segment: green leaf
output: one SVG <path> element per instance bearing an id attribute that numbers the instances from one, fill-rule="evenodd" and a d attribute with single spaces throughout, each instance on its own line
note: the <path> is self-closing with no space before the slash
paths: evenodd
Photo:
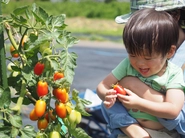
<path id="1" fill-rule="evenodd" d="M 9 115 L 9 120 L 11 124 L 15 127 L 20 128 L 22 125 L 22 120 L 21 116 L 17 115 Z"/>
<path id="2" fill-rule="evenodd" d="M 0 108 L 3 108 L 5 106 L 9 106 L 11 101 L 11 97 L 10 90 L 9 88 L 6 88 L 3 92 L 0 98 Z"/>
<path id="3" fill-rule="evenodd" d="M 82 115 L 86 116 L 90 116 L 90 115 L 87 111 L 86 113 L 85 106 L 82 101 L 82 98 L 79 97 L 79 92 L 78 91 L 74 89 L 72 92 L 72 99 L 75 101 L 76 105 L 75 109 L 81 113 Z M 90 104 L 90 101 L 89 102 Z"/>
<path id="4" fill-rule="evenodd" d="M 0 129 L 0 138 L 8 138 L 10 136 L 6 137 L 4 136 L 8 136 L 6 134 L 10 133 L 11 129 L 12 126 L 1 126 Z"/>
<path id="5" fill-rule="evenodd" d="M 13 65 L 11 67 L 13 71 L 20 72 L 22 70 L 18 67 Z"/>
<path id="6" fill-rule="evenodd" d="M 10 0 L 2 0 L 2 3 L 7 4 L 8 4 Z"/>
<path id="7" fill-rule="evenodd" d="M 23 7 L 17 8 L 12 12 L 16 15 L 19 15 L 25 13 L 26 11 L 26 9 L 27 11 L 29 6 L 25 6 Z"/>
<path id="8" fill-rule="evenodd" d="M 37 21 L 43 23 L 41 24 L 45 24 L 48 17 L 48 15 L 45 10 L 40 7 L 38 7 L 34 10 L 36 11 L 33 11 L 33 14 L 35 18 Z"/>
<path id="9" fill-rule="evenodd" d="M 20 130 L 14 127 L 12 127 L 11 131 L 11 135 L 12 137 L 16 137 L 18 135 L 19 131 Z"/>
<path id="10" fill-rule="evenodd" d="M 21 138 L 35 138 L 36 134 L 36 131 L 35 131 L 33 126 L 28 125 L 24 127 L 21 131 Z"/>
<path id="11" fill-rule="evenodd" d="M 0 132 L 0 138 L 8 138 L 10 136 L 6 134 Z"/>
<path id="12" fill-rule="evenodd" d="M 71 134 L 76 138 L 92 138 L 81 128 L 78 128 L 74 129 L 70 129 Z"/>
<path id="13" fill-rule="evenodd" d="M 61 36 L 57 38 L 57 42 L 63 46 L 64 48 L 68 48 L 74 46 L 74 43 L 75 45 L 78 41 L 78 39 L 75 39 L 77 38 L 71 36 L 71 33 L 65 31 L 64 30 L 62 35 L 59 35 Z"/>
<path id="14" fill-rule="evenodd" d="M 62 14 L 58 16 L 53 16 L 52 21 L 52 28 L 58 27 L 62 27 L 64 23 L 66 15 L 64 14 Z"/>
<path id="15" fill-rule="evenodd" d="M 62 64 L 64 70 L 64 74 L 69 83 L 72 84 L 73 79 L 74 75 L 74 68 L 75 70 L 77 63 L 76 65 L 76 61 L 77 57 L 78 57 L 76 53 L 72 52 L 73 53 L 68 53 L 68 51 L 64 50 L 63 50 L 60 55 Z"/>

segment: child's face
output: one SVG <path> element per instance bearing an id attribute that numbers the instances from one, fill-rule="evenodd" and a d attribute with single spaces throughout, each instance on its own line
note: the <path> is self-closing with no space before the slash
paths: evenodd
<path id="1" fill-rule="evenodd" d="M 160 76 L 164 74 L 166 68 L 166 64 L 167 56 L 163 57 L 161 56 L 163 55 L 156 54 L 148 55 L 150 54 L 137 55 L 129 54 L 129 59 L 131 64 L 133 68 L 139 72 L 143 77 L 148 77 L 153 75 L 157 75 Z"/>

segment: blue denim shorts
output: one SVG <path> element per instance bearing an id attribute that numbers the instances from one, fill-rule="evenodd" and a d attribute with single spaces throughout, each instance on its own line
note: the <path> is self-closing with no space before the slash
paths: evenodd
<path id="1" fill-rule="evenodd" d="M 136 124 L 138 123 L 136 119 L 135 119 L 129 115 L 127 110 L 126 109 L 120 102 L 116 102 L 112 107 L 108 109 L 102 104 L 101 107 L 102 113 L 105 119 L 108 124 L 111 131 L 111 138 L 116 138 L 118 134 L 124 134 L 119 128 L 128 126 L 135 123 Z M 170 120 L 171 119 L 166 119 L 158 118 L 159 121 L 166 129 L 171 130 L 176 129 L 179 134 L 184 135 L 185 137 L 185 103 L 180 113 L 177 117 L 177 118 Z M 185 138 L 183 136 L 181 137 Z"/>
<path id="2" fill-rule="evenodd" d="M 131 124 L 138 123 L 134 118 L 130 116 L 125 108 L 120 102 L 116 102 L 112 107 L 108 109 L 102 104 L 101 106 L 101 110 L 104 117 L 109 126 L 111 133 L 111 134 L 110 138 L 118 138 L 116 137 L 120 134 L 124 135 L 124 134 L 119 128 L 131 125 Z"/>

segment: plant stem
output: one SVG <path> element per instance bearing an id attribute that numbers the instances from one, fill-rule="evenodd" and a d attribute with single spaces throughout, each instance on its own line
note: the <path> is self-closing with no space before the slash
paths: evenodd
<path id="1" fill-rule="evenodd" d="M 20 96 L 17 101 L 16 105 L 12 108 L 10 109 L 17 111 L 18 116 L 19 115 L 21 110 L 22 102 L 23 104 L 24 97 L 26 93 L 26 84 L 25 80 L 22 80 L 22 83 Z"/>

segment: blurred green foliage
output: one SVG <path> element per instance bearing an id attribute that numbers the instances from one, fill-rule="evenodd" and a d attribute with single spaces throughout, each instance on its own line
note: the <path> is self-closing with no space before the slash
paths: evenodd
<path id="1" fill-rule="evenodd" d="M 68 2 L 70 1 L 62 2 L 57 2 L 39 1 L 34 1 L 37 5 L 42 7 L 50 14 L 56 15 L 61 14 L 66 14 L 67 17 L 85 17 L 89 18 L 108 19 L 113 19 L 117 16 L 123 14 L 129 13 L 130 11 L 130 3 L 128 2 L 119 2 L 113 1 L 108 3 L 102 2 L 97 2 L 90 0 L 84 0 L 86 1 L 76 2 Z M 2 13 L 5 14 L 9 14 L 15 9 L 19 7 L 27 5 L 30 5 L 34 2 L 30 0 L 26 0 L 16 1 L 11 0 L 9 4 L 7 5 L 3 5 L 2 8 Z"/>

